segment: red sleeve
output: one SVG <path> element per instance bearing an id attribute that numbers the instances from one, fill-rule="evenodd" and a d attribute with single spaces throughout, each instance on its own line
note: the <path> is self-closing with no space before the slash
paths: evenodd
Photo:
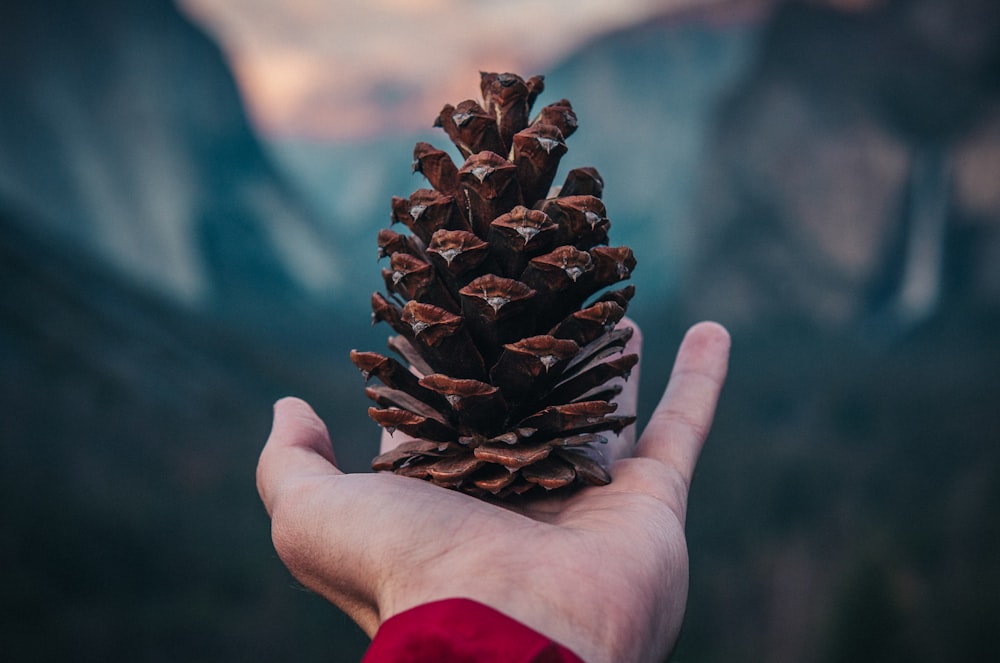
<path id="1" fill-rule="evenodd" d="M 515 620 L 483 604 L 468 599 L 454 598 L 434 602 L 419 606 L 394 616 L 382 624 L 361 663 L 584 663 L 581 659 L 566 648 Z"/>

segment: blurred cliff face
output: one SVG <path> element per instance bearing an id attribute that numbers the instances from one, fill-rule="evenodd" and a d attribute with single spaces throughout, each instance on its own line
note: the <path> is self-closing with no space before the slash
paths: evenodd
<path id="1" fill-rule="evenodd" d="M 723 106 L 704 189 L 701 266 L 688 283 L 699 313 L 717 316 L 737 327 L 776 318 L 800 318 L 821 326 L 887 336 L 907 330 L 953 300 L 997 304 L 1000 300 L 1000 75 L 1000 6 L 987 0 L 915 0 L 888 2 L 871 11 L 849 12 L 791 2 L 778 9 L 765 33 L 755 69 Z"/>
<path id="2" fill-rule="evenodd" d="M 0 203 L 10 214 L 33 219 L 24 227 L 102 262 L 145 287 L 191 306 L 223 305 L 252 306 L 247 299 L 297 297 L 303 293 L 327 293 L 336 283 L 336 248 L 268 161 L 249 125 L 235 83 L 217 46 L 178 13 L 170 0 L 75 2 L 71 0 L 45 0 L 34 4 L 8 3 L 0 11 L 0 91 Z"/>

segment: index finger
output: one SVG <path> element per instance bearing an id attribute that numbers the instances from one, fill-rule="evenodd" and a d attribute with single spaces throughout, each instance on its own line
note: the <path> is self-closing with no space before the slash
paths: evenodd
<path id="1" fill-rule="evenodd" d="M 719 396 L 727 373 L 730 342 L 729 333 L 718 323 L 704 322 L 692 327 L 687 333 L 679 349 L 668 385 L 645 430 L 636 449 L 636 456 L 657 459 L 675 469 L 689 486 L 696 463 L 711 426 Z"/>

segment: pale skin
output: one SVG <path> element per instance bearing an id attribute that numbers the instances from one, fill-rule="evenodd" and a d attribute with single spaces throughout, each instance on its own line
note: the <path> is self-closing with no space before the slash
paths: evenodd
<path id="1" fill-rule="evenodd" d="M 383 621 L 410 608 L 439 599 L 463 596 L 487 604 L 570 648 L 589 663 L 661 661 L 677 642 L 688 593 L 688 559 L 684 530 L 689 488 L 698 458 L 710 428 L 727 369 L 730 340 L 726 330 L 713 322 L 692 326 L 682 341 L 667 388 L 637 444 L 631 428 L 609 443 L 615 457 L 610 485 L 498 505 L 414 479 L 383 473 L 343 474 L 338 468 L 326 427 L 304 401 L 287 397 L 275 405 L 273 430 L 261 455 L 257 473 L 258 491 L 271 518 L 274 548 L 300 583 L 338 605 L 372 637 Z M 635 412 L 638 379 L 635 371 L 621 395 L 619 412 Z M 404 440 L 397 432 L 396 439 L 384 436 L 383 449 Z M 628 351 L 642 350 L 638 329 Z"/>

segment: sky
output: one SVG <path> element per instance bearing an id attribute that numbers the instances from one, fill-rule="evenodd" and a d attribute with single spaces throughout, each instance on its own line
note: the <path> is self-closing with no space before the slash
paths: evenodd
<path id="1" fill-rule="evenodd" d="M 731 3 L 731 0 L 513 0 L 369 0 L 365 2 L 339 0 L 178 0 L 178 5 L 215 37 L 231 62 L 253 122 L 262 134 L 274 137 L 316 137 L 333 139 L 369 136 L 387 126 L 406 131 L 430 126 L 444 102 L 454 103 L 478 95 L 479 71 L 509 71 L 526 76 L 545 73 L 546 68 L 596 35 L 639 22 L 659 13 Z"/>

